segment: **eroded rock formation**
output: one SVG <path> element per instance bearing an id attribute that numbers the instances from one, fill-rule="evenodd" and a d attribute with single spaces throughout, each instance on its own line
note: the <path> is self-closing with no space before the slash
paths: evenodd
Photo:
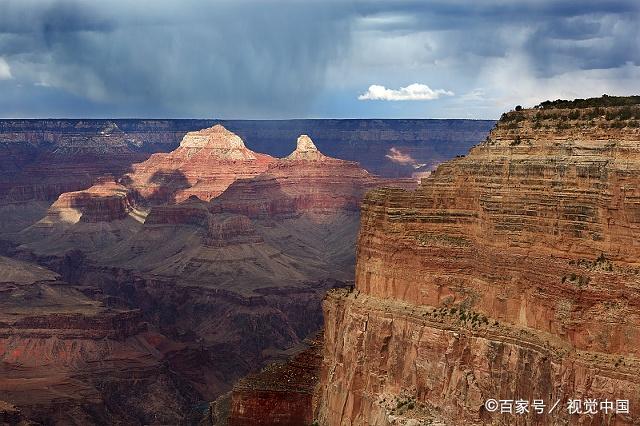
<path id="1" fill-rule="evenodd" d="M 242 379 L 234 386 L 231 396 L 229 415 L 227 419 L 228 426 L 272 425 L 276 424 L 292 426 L 311 425 L 313 421 L 314 392 L 319 376 L 322 357 L 322 334 L 307 341 L 306 347 L 286 362 L 272 363 L 260 372 L 252 374 Z"/>
<path id="2" fill-rule="evenodd" d="M 415 192 L 385 189 L 371 191 L 364 200 L 358 246 L 355 291 L 336 290 L 325 301 L 325 357 L 320 387 L 321 401 L 318 417 L 321 424 L 386 425 L 440 420 L 448 424 L 637 424 L 640 420 L 640 335 L 637 328 L 640 324 L 640 191 L 640 107 L 544 108 L 507 113 L 483 143 L 472 149 L 468 156 L 444 163 Z M 487 412 L 483 404 L 488 398 L 532 401 L 539 398 L 547 403 L 547 413 L 504 414 Z M 568 414 L 568 399 L 591 399 L 602 401 L 630 400 L 630 413 L 597 410 L 596 414 Z M 560 409 L 549 415 L 548 410 L 558 400 Z"/>
<path id="3" fill-rule="evenodd" d="M 48 222 L 65 221 L 69 223 L 76 223 L 80 221 L 88 223 L 109 222 L 126 218 L 134 209 L 134 203 L 128 189 L 106 178 L 86 190 L 64 193 L 54 202 L 48 212 Z"/>
<path id="4" fill-rule="evenodd" d="M 417 186 L 412 179 L 382 179 L 367 172 L 356 163 L 323 156 L 308 137 L 301 137 L 295 151 L 286 158 L 276 158 L 250 151 L 238 136 L 219 126 L 187 134 L 175 152 L 153 155 L 122 178 L 104 179 L 88 189 L 61 194 L 42 220 L 10 236 L 14 255 L 35 260 L 60 273 L 65 281 L 81 287 L 99 287 L 107 301 L 139 308 L 135 323 L 147 322 L 151 330 L 180 345 L 158 344 L 172 348 L 168 356 L 160 349 L 154 361 L 163 360 L 186 388 L 193 389 L 202 400 L 212 400 L 230 389 L 236 380 L 266 364 L 321 327 L 321 300 L 328 289 L 347 285 L 353 278 L 355 238 L 359 221 L 358 206 L 367 189 L 386 185 Z M 88 328 L 106 328 L 88 318 L 65 317 L 64 322 Z M 310 397 L 306 393 L 290 402 L 309 416 L 310 411 L 302 401 Z M 137 355 L 127 350 L 123 355 L 123 363 L 136 361 Z M 172 389 L 162 387 L 159 398 L 173 397 Z M 127 340 L 150 332 L 133 330 Z M 117 339 L 120 335 L 101 333 L 105 339 Z"/>
<path id="5" fill-rule="evenodd" d="M 46 201 L 54 200 L 60 193 L 80 190 L 92 186 L 97 178 L 105 174 L 117 176 L 131 171 L 131 165 L 145 160 L 154 152 L 168 152 L 177 147 L 185 134 L 194 130 L 212 126 L 217 121 L 209 120 L 51 120 L 0 120 L 0 204 L 37 200 Z M 470 146 L 484 138 L 492 125 L 493 121 L 451 120 L 287 120 L 281 121 L 222 121 L 225 126 L 241 136 L 252 150 L 280 157 L 287 155 L 292 149 L 291 143 L 300 133 L 309 133 L 324 153 L 334 157 L 360 162 L 368 171 L 387 177 L 409 177 L 420 166 L 429 170 L 433 165 L 467 151 Z"/>
<path id="6" fill-rule="evenodd" d="M 0 401 L 0 420 L 12 424 L 28 420 L 40 424 L 153 423 L 178 424 L 189 419 L 189 408 L 196 399 L 194 391 L 171 374 L 171 354 L 181 349 L 180 345 L 151 330 L 143 320 L 141 311 L 119 306 L 107 298 L 100 299 L 101 292 L 98 288 L 73 286 L 61 280 L 58 274 L 27 262 L 0 257 L 0 388 L 0 394 L 5 402 Z"/>
<path id="7" fill-rule="evenodd" d="M 185 136 L 177 149 L 168 154 L 154 154 L 147 161 L 133 166 L 133 171 L 122 179 L 123 183 L 133 189 L 141 198 L 156 203 L 170 203 L 182 201 L 193 195 L 205 201 L 209 201 L 219 195 L 238 178 L 248 178 L 264 172 L 275 159 L 268 155 L 256 153 L 248 149 L 240 138 L 220 125 L 216 125 L 210 128 L 189 133 Z"/>

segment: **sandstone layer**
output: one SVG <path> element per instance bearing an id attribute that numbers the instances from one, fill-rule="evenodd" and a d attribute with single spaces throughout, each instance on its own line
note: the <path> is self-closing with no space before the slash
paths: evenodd
<path id="1" fill-rule="evenodd" d="M 430 421 L 451 424 L 558 424 L 619 425 L 640 423 L 640 335 L 637 328 L 640 324 L 640 147 L 640 106 L 567 108 L 549 107 L 506 113 L 486 140 L 465 156 L 442 165 L 414 191 L 382 189 L 372 191 L 363 202 L 354 291 L 334 291 L 325 300 L 325 357 L 320 388 L 321 398 L 318 420 L 326 425 L 364 425 L 417 424 Z M 487 412 L 483 404 L 489 398 L 533 401 L 540 398 L 550 406 L 559 400 L 559 409 L 551 414 L 504 414 Z M 568 414 L 568 399 L 630 400 L 630 413 Z"/>

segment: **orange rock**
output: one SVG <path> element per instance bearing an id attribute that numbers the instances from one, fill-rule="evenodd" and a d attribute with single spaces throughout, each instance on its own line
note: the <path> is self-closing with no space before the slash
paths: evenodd
<path id="1" fill-rule="evenodd" d="M 640 129 L 630 121 L 590 117 L 594 109 L 528 110 L 506 115 L 485 142 L 471 150 L 469 156 L 444 163 L 414 191 L 375 189 L 364 200 L 358 246 L 355 292 L 335 292 L 324 301 L 326 355 L 321 383 L 322 397 L 320 417 L 326 424 L 391 424 L 392 418 L 444 420 L 453 424 L 483 424 L 502 421 L 541 424 L 578 421 L 565 410 L 568 398 L 630 399 L 630 414 L 581 416 L 581 424 L 637 424 L 640 420 L 640 295 Z M 542 419 L 533 414 L 511 419 L 487 412 L 482 405 L 487 398 L 560 401 L 562 409 Z M 402 413 L 389 409 L 389 400 L 410 397 L 414 408 Z M 612 107 L 606 113 L 614 118 L 621 108 Z"/>
<path id="2" fill-rule="evenodd" d="M 147 161 L 133 166 L 133 172 L 124 177 L 123 183 L 134 190 L 143 199 L 156 203 L 182 201 L 193 195 L 205 201 L 215 198 L 237 179 L 255 176 L 265 171 L 275 159 L 268 155 L 256 153 L 248 149 L 240 138 L 220 125 L 216 125 L 208 129 L 187 133 L 177 149 L 168 154 L 160 153 L 152 155 Z"/>

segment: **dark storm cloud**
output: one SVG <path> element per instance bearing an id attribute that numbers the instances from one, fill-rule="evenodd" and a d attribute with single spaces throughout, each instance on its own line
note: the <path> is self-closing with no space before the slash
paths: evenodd
<path id="1" fill-rule="evenodd" d="M 295 114 L 306 106 L 323 84 L 325 67 L 349 40 L 349 22 L 342 17 L 350 15 L 343 5 L 324 2 L 250 1 L 148 1 L 128 2 L 123 0 L 107 2 L 79 1 L 5 1 L 0 3 L 0 54 L 10 65 L 15 79 L 25 84 L 34 83 L 42 87 L 54 87 L 108 106 L 123 103 L 142 107 L 141 114 L 146 115 L 145 106 L 154 110 L 162 109 L 171 115 L 272 115 Z"/>
<path id="2" fill-rule="evenodd" d="M 640 2 L 636 0 L 259 0 L 102 0 L 0 0 L 0 71 L 0 114 L 79 115 L 274 117 L 302 117 L 312 115 L 351 116 L 348 104 L 373 83 L 395 88 L 418 83 L 449 90 L 461 96 L 481 86 L 491 94 L 494 82 L 480 80 L 513 61 L 519 61 L 511 72 L 550 83 L 550 79 L 578 71 L 615 70 L 600 80 L 628 78 L 640 63 Z M 332 111 L 315 110 L 314 101 L 331 93 L 341 97 L 329 101 Z M 358 108 L 380 108 L 374 102 Z M 436 102 L 456 102 L 457 96 Z"/>
<path id="3" fill-rule="evenodd" d="M 615 68 L 629 63 L 640 64 L 640 3 L 636 0 L 586 0 L 574 1 L 543 0 L 431 1 L 399 1 L 390 2 L 380 1 L 359 1 L 357 10 L 365 16 L 404 14 L 411 19 L 383 24 L 380 28 L 385 31 L 414 32 L 421 31 L 446 32 L 446 43 L 442 43 L 443 51 L 457 55 L 471 53 L 480 57 L 505 55 L 513 45 L 513 40 L 523 31 L 527 32 L 525 39 L 519 47 L 537 66 L 537 71 L 543 75 L 550 75 L 576 68 L 583 69 Z"/>

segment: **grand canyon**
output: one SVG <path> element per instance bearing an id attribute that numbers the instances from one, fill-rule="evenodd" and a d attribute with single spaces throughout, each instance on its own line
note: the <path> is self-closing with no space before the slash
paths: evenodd
<path id="1" fill-rule="evenodd" d="M 292 138 L 288 154 L 277 157 L 248 149 L 243 139 L 220 124 L 188 132 L 162 128 L 158 122 L 132 123 L 44 120 L 3 122 L 2 235 L 3 275 L 2 398 L 26 421 L 41 423 L 105 423 L 180 424 L 210 421 L 218 405 L 230 406 L 232 384 L 272 362 L 302 359 L 301 374 L 317 378 L 318 373 L 304 363 L 308 359 L 318 369 L 321 348 L 315 335 L 322 327 L 321 301 L 328 289 L 353 285 L 360 203 L 366 192 L 377 187 L 415 188 L 424 170 L 483 139 L 492 121 L 414 121 L 410 130 L 405 122 L 311 122 L 311 132 L 337 139 L 330 149 L 369 164 L 383 176 L 367 171 L 358 162 L 334 158 L 317 148 L 313 139 L 305 133 Z M 311 416 L 310 398 L 291 417 L 296 425 L 299 415 Z M 359 149 L 364 142 L 350 143 L 355 132 L 380 150 Z M 304 380 L 304 395 L 310 395 L 316 381 Z M 417 164 L 394 158 L 400 152 Z M 316 356 L 306 355 L 313 340 Z M 255 122 L 235 124 L 251 128 Z M 174 127 L 194 124 L 177 122 Z"/>
<path id="2" fill-rule="evenodd" d="M 0 426 L 640 426 L 640 8 L 637 0 L 427 0 L 204 0 L 172 1 L 0 0 Z"/>
<path id="3" fill-rule="evenodd" d="M 489 133 L 481 133 L 488 123 L 460 122 L 463 133 L 484 140 L 419 181 L 413 171 L 396 170 L 385 177 L 371 173 L 356 162 L 329 157 L 305 133 L 297 137 L 290 153 L 279 158 L 248 149 L 243 139 L 220 124 L 185 133 L 176 149 L 130 149 L 136 137 L 110 127 L 81 137 L 62 129 L 47 136 L 52 142 L 39 146 L 39 133 L 6 133 L 7 173 L 3 179 L 2 282 L 2 412 L 7 423 L 229 424 L 343 425 L 501 424 L 503 414 L 486 410 L 486 399 L 560 401 L 562 409 L 553 414 L 528 413 L 515 417 L 517 424 L 572 424 L 578 419 L 564 408 L 570 398 L 627 399 L 631 408 L 627 413 L 596 413 L 580 417 L 581 424 L 635 424 L 638 420 L 637 300 L 640 205 L 637 191 L 640 107 L 636 98 L 606 97 L 588 101 L 556 102 L 505 113 Z M 419 141 L 412 152 L 433 151 L 429 141 Z M 107 152 L 112 162 L 94 161 Z M 43 120 L 36 128 L 52 126 Z"/>

